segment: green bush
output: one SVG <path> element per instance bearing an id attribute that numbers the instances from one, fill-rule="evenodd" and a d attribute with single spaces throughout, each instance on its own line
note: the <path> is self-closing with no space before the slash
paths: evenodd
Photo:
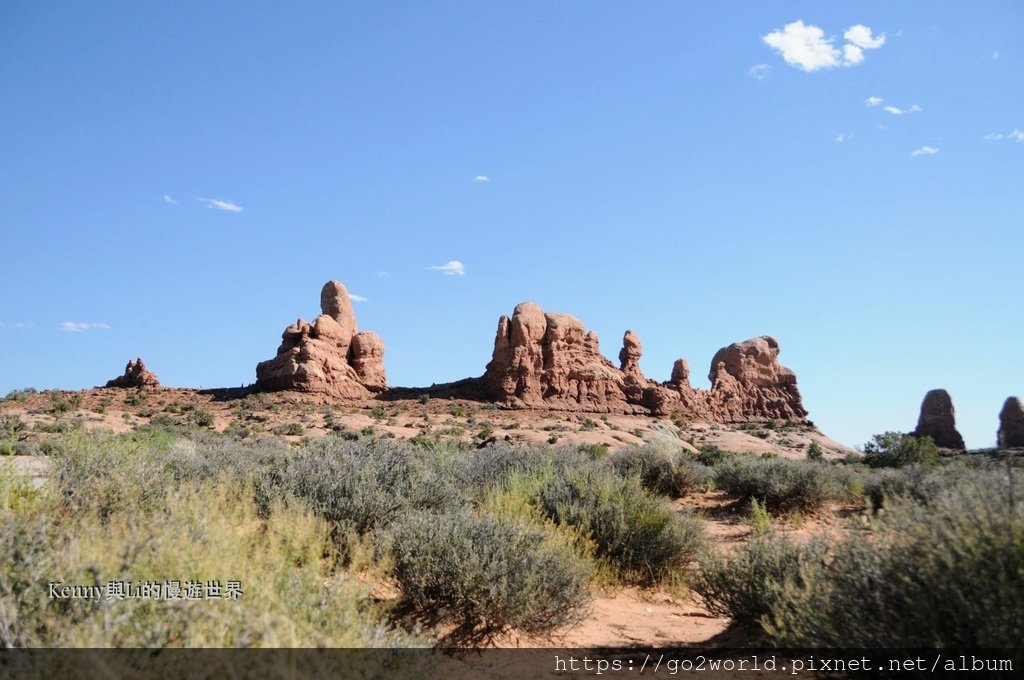
<path id="1" fill-rule="evenodd" d="M 876 434 L 864 447 L 865 463 L 872 467 L 903 467 L 909 465 L 925 465 L 932 466 L 937 465 L 940 459 L 938 449 L 931 437 L 927 436 L 919 438 L 911 435 L 894 432 L 887 432 L 882 434 Z"/>
<path id="2" fill-rule="evenodd" d="M 824 449 L 816 442 L 811 442 L 807 450 L 807 459 L 810 461 L 820 461 L 824 459 Z"/>
<path id="3" fill-rule="evenodd" d="M 606 468 L 590 465 L 581 468 L 565 469 L 554 475 L 541 488 L 536 504 L 545 516 L 558 524 L 570 526 L 595 543 L 597 556 L 608 561 L 624 581 L 645 584 L 655 583 L 694 558 L 707 541 L 703 523 L 694 517 L 675 513 L 660 498 L 646 494 L 637 478 L 623 478 Z"/>
<path id="4" fill-rule="evenodd" d="M 705 444 L 700 447 L 695 457 L 698 462 L 706 466 L 711 467 L 717 466 L 725 460 L 729 455 L 717 446 Z"/>
<path id="5" fill-rule="evenodd" d="M 742 499 L 759 499 L 772 511 L 801 510 L 812 510 L 831 500 L 838 500 L 845 497 L 844 489 L 831 466 L 821 463 L 782 459 L 768 459 L 736 456 L 725 461 L 715 469 L 715 485 L 729 494 Z"/>
<path id="6" fill-rule="evenodd" d="M 817 577 L 827 546 L 820 541 L 803 546 L 782 535 L 766 533 L 756 537 L 743 547 L 730 554 L 710 553 L 702 559 L 699 570 L 690 583 L 693 590 L 699 594 L 709 612 L 717 616 L 728 617 L 738 624 L 763 627 L 793 593 L 807 588 L 809 582 Z"/>
<path id="7" fill-rule="evenodd" d="M 1024 633 L 1024 523 L 1024 499 L 1019 491 L 1021 474 L 991 472 L 985 476 L 937 492 L 926 508 L 906 498 L 893 498 L 871 532 L 856 532 L 839 544 L 827 573 L 823 569 L 813 586 L 793 592 L 776 607 L 767 629 L 778 643 L 789 646 L 1010 648 L 1018 647 Z"/>
<path id="8" fill-rule="evenodd" d="M 632 446 L 624 448 L 612 455 L 609 460 L 610 464 L 622 476 L 637 476 L 646 490 L 673 498 L 679 498 L 690 492 L 703 489 L 710 478 L 710 470 L 705 466 L 683 452 L 649 444 L 639 446 Z"/>
<path id="9" fill-rule="evenodd" d="M 413 513 L 396 522 L 391 529 L 391 544 L 395 562 L 395 576 L 402 589 L 403 598 L 419 616 L 432 623 L 449 622 L 457 626 L 450 637 L 460 642 L 486 638 L 512 628 L 529 633 L 547 632 L 579 620 L 587 600 L 588 567 L 566 546 L 553 542 L 547 531 L 458 509 L 442 513 Z"/>
<path id="10" fill-rule="evenodd" d="M 287 476 L 288 487 L 295 496 L 309 503 L 314 512 L 337 524 L 353 526 L 360 534 L 388 525 L 401 516 L 415 510 L 440 510 L 464 506 L 467 500 L 454 486 L 454 474 L 431 457 L 432 451 L 403 443 L 380 440 L 368 442 L 351 442 L 332 437 L 312 443 L 297 453 L 289 462 Z"/>

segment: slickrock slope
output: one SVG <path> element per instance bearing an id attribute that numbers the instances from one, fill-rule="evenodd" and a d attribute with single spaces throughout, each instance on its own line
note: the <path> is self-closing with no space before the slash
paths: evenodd
<path id="1" fill-rule="evenodd" d="M 383 362 L 384 346 L 383 340 L 373 332 L 357 332 L 357 324 L 348 293 L 343 284 L 337 281 L 331 281 L 324 285 L 321 294 L 321 314 L 311 324 L 300 318 L 283 332 L 282 341 L 275 358 L 258 364 L 256 370 L 256 390 L 295 390 L 319 394 L 335 398 L 358 399 L 386 389 L 386 376 Z"/>
<path id="2" fill-rule="evenodd" d="M 136 358 L 135 360 L 131 360 L 127 363 L 124 374 L 107 382 L 105 387 L 133 388 L 142 387 L 159 387 L 160 383 L 156 375 L 148 370 L 146 368 L 141 358 Z"/>
<path id="3" fill-rule="evenodd" d="M 998 445 L 1002 448 L 1017 447 L 1024 447 L 1024 405 L 1019 398 L 1010 396 L 1005 400 L 1000 415 L 1000 425 L 997 436 Z"/>
<path id="4" fill-rule="evenodd" d="M 619 356 L 619 369 L 600 353 L 597 335 L 569 314 L 545 313 L 539 306 L 525 301 L 516 307 L 511 318 L 504 316 L 499 320 L 491 362 L 487 366 L 483 381 L 489 398 L 513 408 L 544 408 L 574 411 L 665 414 L 678 413 L 722 423 L 779 420 L 807 423 L 794 373 L 778 363 L 779 346 L 775 339 L 767 336 L 729 345 L 715 354 L 710 375 L 712 390 L 693 389 L 689 382 L 689 366 L 683 358 L 675 361 L 670 382 L 661 383 L 645 378 L 639 366 L 643 346 L 636 334 L 627 330 Z"/>
<path id="5" fill-rule="evenodd" d="M 955 412 L 951 398 L 948 392 L 943 389 L 935 389 L 928 392 L 923 400 L 917 426 L 912 435 L 917 436 L 931 436 L 937 446 L 944 448 L 962 450 L 966 449 L 964 441 L 955 424 Z"/>

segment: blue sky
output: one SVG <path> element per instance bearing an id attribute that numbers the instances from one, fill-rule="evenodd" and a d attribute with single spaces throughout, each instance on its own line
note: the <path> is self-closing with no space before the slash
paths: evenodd
<path id="1" fill-rule="evenodd" d="M 649 377 L 667 381 L 674 358 L 687 357 L 699 387 L 716 348 L 765 333 L 780 339 L 783 362 L 795 370 L 811 417 L 826 433 L 855 446 L 880 431 L 912 429 L 925 391 L 942 386 L 951 392 L 968 446 L 993 445 L 1001 401 L 1024 390 L 1020 277 L 1024 214 L 1024 4 L 1009 2 L 712 3 L 476 2 L 434 3 L 82 3 L 8 2 L 0 6 L 0 207 L 4 281 L 0 304 L 0 394 L 23 387 L 76 389 L 103 383 L 138 354 L 170 386 L 248 385 L 258 361 L 271 357 L 288 322 L 317 315 L 320 285 L 335 277 L 367 301 L 355 304 L 359 325 L 383 335 L 390 383 L 419 386 L 483 373 L 498 317 L 524 300 L 576 315 L 599 334 L 605 355 L 615 358 L 627 327 L 644 341 L 643 368 Z"/>

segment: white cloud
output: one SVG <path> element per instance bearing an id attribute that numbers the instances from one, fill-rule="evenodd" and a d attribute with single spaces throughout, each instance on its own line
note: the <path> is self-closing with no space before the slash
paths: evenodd
<path id="1" fill-rule="evenodd" d="M 178 202 L 170 196 L 169 195 L 165 195 L 164 194 L 163 199 L 165 203 L 173 205 L 177 205 Z"/>
<path id="2" fill-rule="evenodd" d="M 376 277 L 382 278 L 389 277 L 390 273 L 386 271 L 380 271 L 376 273 Z"/>
<path id="3" fill-rule="evenodd" d="M 762 37 L 762 41 L 779 52 L 787 63 L 808 72 L 839 65 L 840 52 L 831 43 L 831 39 L 826 39 L 823 30 L 816 26 L 804 24 L 801 19 L 786 25 L 783 29 L 774 31 Z"/>
<path id="4" fill-rule="evenodd" d="M 839 133 L 835 138 L 836 143 L 842 143 L 847 140 L 852 139 L 853 135 L 845 133 Z"/>
<path id="5" fill-rule="evenodd" d="M 878 97 L 871 96 L 864 100 L 865 105 L 870 106 L 876 106 L 880 105 L 883 101 L 883 99 Z"/>
<path id="6" fill-rule="evenodd" d="M 486 183 L 491 181 L 489 177 L 485 175 L 478 175 L 474 177 L 474 182 L 482 182 Z"/>
<path id="7" fill-rule="evenodd" d="M 66 321 L 60 324 L 59 329 L 65 332 L 81 332 L 96 329 L 109 329 L 112 327 L 105 323 L 75 322 Z"/>
<path id="8" fill-rule="evenodd" d="M 896 115 L 903 115 L 908 113 L 919 112 L 923 109 L 916 104 L 906 109 L 901 109 L 897 107 L 893 106 L 886 106 L 882 109 L 891 114 Z"/>
<path id="9" fill-rule="evenodd" d="M 872 30 L 868 27 L 860 23 L 849 28 L 844 32 L 843 36 L 846 40 L 859 48 L 866 49 L 875 49 L 879 48 L 885 44 L 885 35 L 882 34 L 876 37 L 872 36 Z"/>
<path id="10" fill-rule="evenodd" d="M 844 61 L 843 66 L 853 66 L 863 62 L 864 56 L 862 48 L 858 46 L 850 44 L 843 45 Z"/>
<path id="11" fill-rule="evenodd" d="M 999 53 L 998 51 L 994 51 L 992 54 L 992 59 L 995 60 L 999 58 Z"/>
<path id="12" fill-rule="evenodd" d="M 761 37 L 762 41 L 779 52 L 787 63 L 808 72 L 840 66 L 856 66 L 864 61 L 864 51 L 881 47 L 885 42 L 885 34 L 875 37 L 868 26 L 857 24 L 846 29 L 843 36 L 848 42 L 844 44 L 841 51 L 834 46 L 832 37 L 826 38 L 822 28 L 812 25 L 806 25 L 800 19 Z"/>
<path id="13" fill-rule="evenodd" d="M 998 141 L 1004 138 L 1004 134 L 994 133 L 984 135 L 983 139 L 987 141 Z"/>
<path id="14" fill-rule="evenodd" d="M 367 302 L 368 300 L 367 298 L 356 294 L 350 293 L 349 296 L 352 301 L 357 302 Z"/>
<path id="15" fill-rule="evenodd" d="M 1009 138 L 1015 141 L 1020 142 L 1024 142 L 1024 132 L 1016 129 L 1010 133 Z"/>
<path id="16" fill-rule="evenodd" d="M 446 275 L 465 275 L 464 264 L 457 260 L 452 260 L 442 265 L 436 265 L 427 267 L 428 270 L 434 270 L 443 272 Z"/>
<path id="17" fill-rule="evenodd" d="M 938 153 L 939 149 L 935 147 L 927 146 L 923 146 L 911 152 L 911 156 L 914 157 L 926 155 L 934 155 Z"/>
<path id="18" fill-rule="evenodd" d="M 197 200 L 205 204 L 209 208 L 238 213 L 243 211 L 242 207 L 229 200 L 215 199 L 210 199 L 201 197 L 197 197 Z"/>
<path id="19" fill-rule="evenodd" d="M 749 76 L 757 80 L 764 80 L 769 76 L 771 69 L 771 65 L 767 64 L 758 64 L 748 69 L 748 76 Z"/>
<path id="20" fill-rule="evenodd" d="M 22 322 L 16 322 L 14 325 L 15 328 L 20 328 L 20 329 L 33 327 L 34 324 L 30 323 Z"/>

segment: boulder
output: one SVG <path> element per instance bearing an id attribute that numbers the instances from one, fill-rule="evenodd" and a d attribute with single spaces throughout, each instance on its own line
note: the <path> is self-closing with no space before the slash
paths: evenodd
<path id="1" fill-rule="evenodd" d="M 127 364 L 123 375 L 108 381 L 105 386 L 110 387 L 125 388 L 158 387 L 160 386 L 159 380 L 155 374 L 146 369 L 145 365 L 141 358 L 137 358 L 134 360 L 130 360 Z"/>
<path id="2" fill-rule="evenodd" d="M 1000 413 L 1000 424 L 997 436 L 998 447 L 1003 448 L 1024 447 L 1024 405 L 1018 397 L 1012 396 L 1006 399 Z"/>
<path id="3" fill-rule="evenodd" d="M 942 448 L 962 450 L 966 448 L 961 434 L 957 431 L 955 423 L 955 412 L 951 397 L 945 389 L 935 389 L 928 392 L 923 400 L 916 429 L 912 433 L 916 437 L 930 436 L 938 447 Z"/>
<path id="4" fill-rule="evenodd" d="M 797 386 L 795 373 L 778 362 L 780 348 L 776 339 L 770 336 L 761 336 L 721 348 L 713 357 L 709 374 L 712 389 L 703 400 L 707 409 L 706 417 L 716 422 L 762 422 L 770 420 L 787 420 L 793 422 L 806 422 L 807 413 Z"/>
<path id="5" fill-rule="evenodd" d="M 372 392 L 386 389 L 386 378 L 383 361 L 384 345 L 380 337 L 371 332 L 357 333 L 357 324 L 348 293 L 343 284 L 337 281 L 331 281 L 325 284 L 321 292 L 321 313 L 311 324 L 300 318 L 282 333 L 282 342 L 274 358 L 258 364 L 256 370 L 256 388 L 265 391 L 294 390 L 318 394 L 334 398 L 351 399 L 365 398 Z"/>

